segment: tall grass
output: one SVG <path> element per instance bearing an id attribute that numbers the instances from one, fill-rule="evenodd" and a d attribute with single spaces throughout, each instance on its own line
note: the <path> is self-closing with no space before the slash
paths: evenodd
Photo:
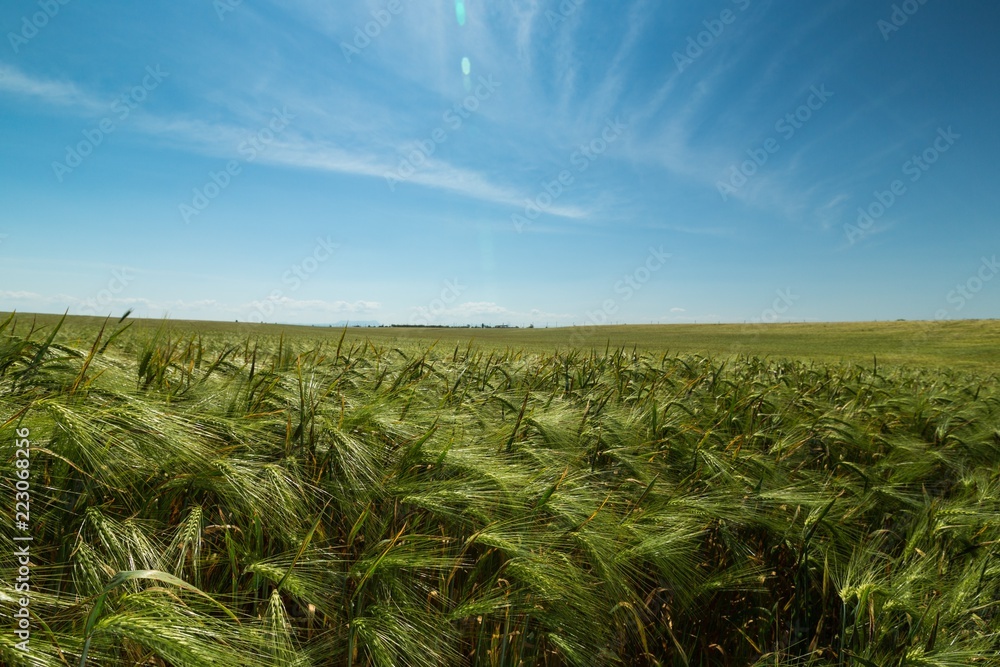
<path id="1" fill-rule="evenodd" d="M 0 633 L 0 663 L 11 665 L 936 665 L 1000 664 L 1000 395 L 995 378 L 906 369 L 645 355 L 629 349 L 534 354 L 464 346 L 397 349 L 374 342 L 198 336 L 163 328 L 144 333 L 110 321 L 100 330 L 35 329 L 28 320 L 9 318 L 0 329 L 0 438 L 13 443 L 14 428 L 29 427 L 32 435 L 33 630 L 30 653 L 18 652 L 12 632 Z M 4 625 L 12 625 L 13 541 L 5 528 L 0 580 Z M 13 500 L 13 477 L 4 473 L 4 497 Z"/>

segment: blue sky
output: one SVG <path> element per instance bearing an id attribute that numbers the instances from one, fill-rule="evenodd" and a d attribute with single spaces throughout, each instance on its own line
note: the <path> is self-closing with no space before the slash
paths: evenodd
<path id="1" fill-rule="evenodd" d="M 329 2 L 314 0 L 121 1 L 11 0 L 0 11 L 0 310 L 82 313 L 249 321 L 562 324 L 984 318 L 998 316 L 1000 101 L 1000 5 L 993 1 L 747 0 L 598 2 L 594 0 L 388 0 Z"/>

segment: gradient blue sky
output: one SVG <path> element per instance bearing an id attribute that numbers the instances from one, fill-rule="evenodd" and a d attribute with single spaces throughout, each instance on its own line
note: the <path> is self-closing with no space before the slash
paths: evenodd
<path id="1" fill-rule="evenodd" d="M 878 0 L 750 0 L 598 2 L 594 0 L 476 0 L 398 1 L 243 0 L 159 1 L 8 0 L 0 11 L 0 310 L 114 314 L 133 308 L 138 316 L 320 323 L 342 321 L 546 324 L 997 317 L 1000 296 L 994 256 L 1000 252 L 1000 125 L 1000 4 L 992 0 L 897 2 Z M 893 202 L 859 227 L 858 207 L 868 208 L 898 180 Z M 731 180 L 735 169 L 752 173 L 745 181 Z M 933 165 L 911 162 L 926 152 Z"/>

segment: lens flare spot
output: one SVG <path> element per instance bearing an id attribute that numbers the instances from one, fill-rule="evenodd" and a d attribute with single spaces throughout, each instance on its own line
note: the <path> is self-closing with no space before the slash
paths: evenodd
<path id="1" fill-rule="evenodd" d="M 455 8 L 457 21 L 460 26 L 464 26 L 466 22 L 466 11 L 465 4 L 463 0 L 456 0 Z"/>
<path id="2" fill-rule="evenodd" d="M 471 62 L 468 57 L 463 57 L 461 64 L 462 71 L 464 75 L 468 76 L 471 72 Z"/>

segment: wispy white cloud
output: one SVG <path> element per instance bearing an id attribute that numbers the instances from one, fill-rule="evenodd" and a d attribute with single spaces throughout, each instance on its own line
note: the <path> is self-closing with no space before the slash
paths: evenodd
<path id="1" fill-rule="evenodd" d="M 260 163 L 289 167 L 319 170 L 385 179 L 396 172 L 398 162 L 392 144 L 372 145 L 368 148 L 347 149 L 328 139 L 305 137 L 317 134 L 304 127 L 299 131 L 289 130 L 255 157 Z M 257 134 L 267 123 L 259 118 L 245 119 L 240 124 L 212 122 L 184 116 L 167 117 L 146 114 L 134 119 L 133 127 L 174 147 L 182 147 L 192 152 L 230 159 L 237 156 L 240 146 L 251 136 Z M 516 208 L 523 207 L 525 198 L 537 194 L 494 182 L 482 172 L 432 157 L 404 182 L 454 193 L 474 199 Z M 78 111 L 88 112 L 100 107 L 96 97 L 69 83 L 47 81 L 30 77 L 8 67 L 4 77 L 0 77 L 0 92 L 34 96 L 44 103 L 71 107 Z M 582 207 L 556 204 L 546 209 L 547 214 L 573 219 L 586 217 L 589 213 Z"/>
<path id="2" fill-rule="evenodd" d="M 77 295 L 59 294 L 44 294 L 36 292 L 21 290 L 13 291 L 0 291 L 0 301 L 14 302 L 23 305 L 25 309 L 38 311 L 55 310 L 61 311 L 67 309 L 73 314 L 104 314 L 118 310 L 139 307 L 152 307 L 156 306 L 148 299 L 137 297 L 108 296 L 108 295 L 81 297 Z"/>
<path id="3" fill-rule="evenodd" d="M 0 298 L 5 299 L 17 300 L 34 299 L 41 300 L 45 298 L 40 294 L 22 290 L 0 290 Z"/>
<path id="4" fill-rule="evenodd" d="M 20 304 L 25 310 L 56 310 L 69 309 L 71 314 L 94 314 L 101 315 L 120 312 L 132 308 L 139 317 L 204 317 L 212 319 L 238 318 L 244 320 L 249 313 L 265 311 L 269 314 L 268 320 L 303 320 L 303 316 L 311 321 L 318 321 L 331 316 L 376 314 L 383 308 L 379 301 L 367 300 L 347 301 L 343 300 L 295 299 L 287 296 L 271 299 L 234 304 L 214 299 L 186 299 L 158 300 L 135 296 L 103 295 L 99 298 L 63 294 L 51 295 L 22 290 L 1 290 L 0 302 L 9 302 L 13 305 Z"/>
<path id="5" fill-rule="evenodd" d="M 484 320 L 490 323 L 506 323 L 517 324 L 544 321 L 563 321 L 571 318 L 571 314 L 548 312 L 537 308 L 524 311 L 515 310 L 491 301 L 471 301 L 440 309 L 433 309 L 423 306 L 409 309 L 415 318 L 428 323 L 453 324 L 469 323 L 478 320 Z"/>
<path id="6" fill-rule="evenodd" d="M 639 39 L 649 27 L 648 16 L 651 3 L 647 0 L 636 0 L 627 11 L 627 30 L 615 54 L 607 67 L 603 80 L 590 97 L 586 106 L 591 114 L 591 118 L 598 122 L 610 115 L 614 115 L 621 103 L 622 94 L 629 76 L 627 64 L 634 51 Z"/>
<path id="7" fill-rule="evenodd" d="M 107 109 L 110 104 L 82 90 L 70 82 L 52 80 L 31 76 L 14 66 L 0 63 L 0 93 L 6 93 L 24 98 L 33 98 L 46 104 L 63 107 L 71 107 L 78 111 L 86 113 Z"/>
<path id="8" fill-rule="evenodd" d="M 315 299 L 296 299 L 285 296 L 263 301 L 255 301 L 244 304 L 241 309 L 250 310 L 269 304 L 276 312 L 289 311 L 306 312 L 320 314 L 369 314 L 379 311 L 382 307 L 381 302 L 361 300 L 351 302 L 342 300 L 330 301 Z"/>
<path id="9" fill-rule="evenodd" d="M 535 24 L 540 8 L 538 0 L 522 0 L 512 4 L 512 8 L 516 22 L 516 42 L 519 59 L 530 69 L 533 57 L 533 50 L 532 39 L 535 28 Z"/>
<path id="10" fill-rule="evenodd" d="M 454 193 L 469 198 L 511 207 L 514 212 L 524 207 L 525 199 L 538 194 L 493 182 L 480 172 L 436 158 L 429 158 L 410 176 L 403 179 L 398 171 L 398 160 L 386 151 L 376 154 L 369 150 L 348 150 L 329 140 L 311 140 L 293 131 L 289 131 L 255 155 L 259 163 L 372 177 L 385 181 L 388 192 L 391 178 L 393 188 L 413 184 Z M 141 125 L 147 132 L 175 145 L 180 142 L 191 150 L 228 159 L 236 157 L 240 144 L 255 130 L 182 118 L 167 119 L 148 116 L 141 120 Z M 583 207 L 564 204 L 554 204 L 546 208 L 547 214 L 570 219 L 580 219 L 589 216 L 589 211 Z"/>

